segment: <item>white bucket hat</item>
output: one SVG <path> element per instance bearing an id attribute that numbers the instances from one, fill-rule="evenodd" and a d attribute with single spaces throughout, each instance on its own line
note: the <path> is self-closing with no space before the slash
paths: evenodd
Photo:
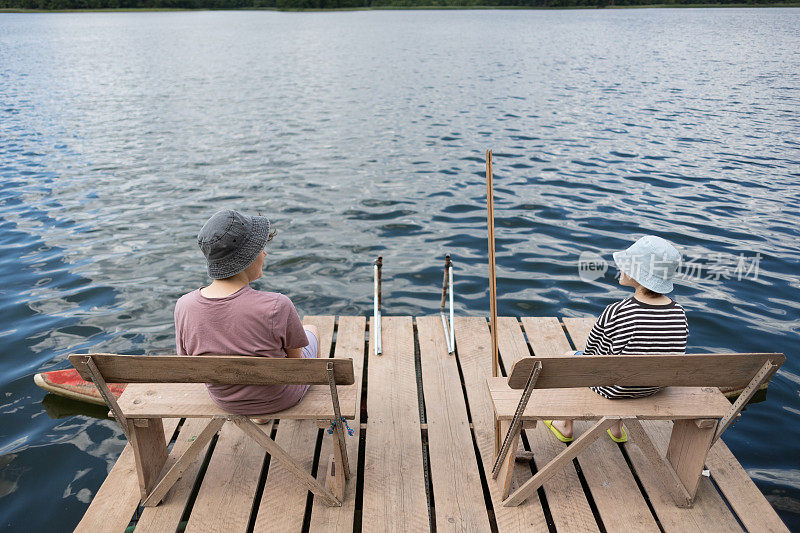
<path id="1" fill-rule="evenodd" d="M 671 292 L 674 288 L 672 280 L 676 273 L 681 261 L 681 254 L 665 239 L 652 235 L 646 235 L 638 240 L 626 250 L 613 253 L 613 259 L 620 270 L 646 288 L 658 293 L 663 294 Z"/>

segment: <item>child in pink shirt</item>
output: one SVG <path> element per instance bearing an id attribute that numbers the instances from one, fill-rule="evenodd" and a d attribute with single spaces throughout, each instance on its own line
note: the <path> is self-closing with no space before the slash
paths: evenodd
<path id="1" fill-rule="evenodd" d="M 208 273 L 213 280 L 209 286 L 197 289 L 181 297 L 175 307 L 176 346 L 179 354 L 192 355 L 246 355 L 266 357 L 296 357 L 313 358 L 318 356 L 318 332 L 314 326 L 304 327 L 290 299 L 280 293 L 256 291 L 248 284 L 260 277 L 266 253 L 264 247 L 274 234 L 269 233 L 269 220 L 265 217 L 244 215 L 235 211 L 227 210 L 215 214 L 203 227 L 198 236 L 198 243 L 208 262 Z M 297 404 L 308 389 L 308 385 L 206 385 L 214 402 L 227 411 L 235 414 L 260 415 L 279 411 Z"/>

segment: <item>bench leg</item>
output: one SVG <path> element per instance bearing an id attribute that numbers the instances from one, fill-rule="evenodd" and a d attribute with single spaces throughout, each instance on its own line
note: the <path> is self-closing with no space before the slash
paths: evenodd
<path id="1" fill-rule="evenodd" d="M 194 459 L 205 447 L 217 433 L 225 423 L 225 418 L 213 418 L 206 426 L 190 445 L 183 454 L 161 478 L 147 497 L 143 499 L 142 506 L 149 507 L 158 505 L 182 474 L 191 464 Z"/>
<path id="2" fill-rule="evenodd" d="M 244 416 L 230 417 L 236 425 L 253 439 L 270 454 L 271 458 L 278 461 L 315 495 L 323 500 L 326 505 L 340 507 L 343 503 L 328 488 L 323 485 L 293 459 L 290 455 L 248 418 Z"/>
<path id="3" fill-rule="evenodd" d="M 524 501 L 549 479 L 575 458 L 578 454 L 589 446 L 615 422 L 618 418 L 604 417 L 577 439 L 542 468 L 531 479 L 526 482 L 501 503 L 505 507 L 516 506 Z"/>
<path id="4" fill-rule="evenodd" d="M 154 419 L 128 419 L 129 431 L 131 438 L 130 442 L 133 450 L 141 496 L 144 501 L 158 480 L 167 459 L 168 454 L 162 421 L 159 417 Z"/>
<path id="5" fill-rule="evenodd" d="M 638 419 L 630 418 L 625 421 L 626 428 L 633 438 L 633 442 L 637 445 L 645 456 L 650 462 L 662 483 L 667 488 L 677 507 L 682 508 L 688 508 L 692 506 L 693 498 L 688 492 L 672 466 L 666 459 L 662 457 L 640 423 Z"/>
<path id="6" fill-rule="evenodd" d="M 694 420 L 676 420 L 674 423 L 667 451 L 666 458 L 672 466 L 692 499 L 694 499 L 702 473 L 707 455 L 716 431 L 716 424 L 706 427 L 698 427 Z"/>
<path id="7" fill-rule="evenodd" d="M 501 499 L 507 498 L 510 492 L 511 484 L 520 436 L 519 430 L 516 435 L 510 435 L 510 445 L 507 454 L 503 460 L 498 473 L 497 480 L 501 489 Z M 505 435 L 511 430 L 511 420 L 500 420 L 500 434 Z"/>
<path id="8" fill-rule="evenodd" d="M 348 472 L 344 470 L 343 465 L 348 464 L 342 459 L 346 453 L 346 449 L 341 448 L 337 434 L 335 432 L 331 435 L 334 453 L 330 456 L 327 474 L 326 485 L 340 501 L 344 500 L 345 487 L 349 477 Z"/>

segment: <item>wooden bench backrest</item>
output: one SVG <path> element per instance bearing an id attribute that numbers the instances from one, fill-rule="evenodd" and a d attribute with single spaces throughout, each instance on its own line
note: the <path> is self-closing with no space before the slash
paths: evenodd
<path id="1" fill-rule="evenodd" d="M 352 359 L 306 359 L 216 355 L 200 356 L 190 356 L 168 355 L 160 356 L 97 354 L 71 354 L 69 360 L 85 380 L 92 381 L 87 366 L 88 358 L 92 359 L 106 382 L 113 383 L 208 383 L 221 385 L 328 384 L 327 365 L 333 363 L 335 381 L 337 385 L 350 385 L 355 382 Z"/>
<path id="2" fill-rule="evenodd" d="M 779 366 L 785 362 L 785 355 L 778 353 L 728 353 L 724 354 L 709 354 L 576 356 L 545 358 L 527 357 L 515 362 L 508 380 L 509 387 L 513 389 L 523 389 L 536 361 L 542 362 L 542 369 L 534 388 L 570 388 L 613 385 L 632 386 L 745 387 L 767 361 Z"/>

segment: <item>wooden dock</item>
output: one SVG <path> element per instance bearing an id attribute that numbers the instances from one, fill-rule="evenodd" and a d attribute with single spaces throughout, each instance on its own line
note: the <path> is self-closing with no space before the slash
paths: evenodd
<path id="1" fill-rule="evenodd" d="M 710 451 L 707 462 L 711 478 L 703 476 L 693 509 L 677 508 L 635 443 L 619 445 L 606 438 L 599 439 L 519 507 L 501 507 L 498 489 L 489 474 L 494 461 L 493 411 L 485 381 L 491 374 L 491 336 L 486 317 L 455 318 L 456 355 L 448 355 L 440 316 L 423 317 L 382 317 L 382 356 L 373 353 L 366 317 L 308 316 L 304 322 L 320 327 L 320 357 L 348 357 L 354 360 L 360 409 L 351 425 L 355 434 L 346 438 L 353 475 L 342 507 L 326 507 L 250 438 L 228 422 L 157 507 L 141 508 L 132 451 L 127 445 L 75 530 L 123 532 L 133 519 L 137 532 L 185 531 L 480 531 L 514 532 L 521 531 L 789 531 L 721 439 Z M 502 317 L 498 321 L 500 361 L 505 370 L 523 356 L 550 357 L 583 348 L 594 318 Z M 283 420 L 262 427 L 302 465 L 324 482 L 327 459 L 333 450 L 314 420 Z M 541 424 L 523 432 L 523 447 L 533 452 L 533 462 L 516 462 L 515 482 L 524 481 L 565 447 Z M 174 456 L 186 449 L 207 421 L 168 419 L 163 424 Z M 642 423 L 663 454 L 666 450 L 671 421 Z M 588 426 L 576 421 L 576 435 Z"/>

